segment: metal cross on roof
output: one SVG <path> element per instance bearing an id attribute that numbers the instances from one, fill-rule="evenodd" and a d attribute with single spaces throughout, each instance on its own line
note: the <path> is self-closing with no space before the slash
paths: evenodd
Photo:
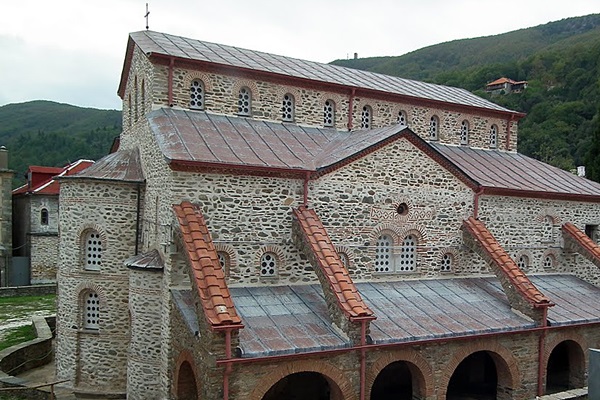
<path id="1" fill-rule="evenodd" d="M 146 3 L 146 13 L 144 17 L 145 17 L 146 21 L 146 30 L 150 29 L 149 28 L 148 19 L 150 13 L 148 9 L 148 3 Z"/>

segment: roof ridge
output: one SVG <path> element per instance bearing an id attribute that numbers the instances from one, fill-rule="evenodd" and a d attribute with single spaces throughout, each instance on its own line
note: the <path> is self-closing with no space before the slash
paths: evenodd
<path id="1" fill-rule="evenodd" d="M 585 233 L 578 228 L 571 222 L 567 222 L 561 227 L 563 234 L 567 236 L 567 238 L 571 238 L 579 249 L 583 251 L 583 255 L 591 261 L 600 268 L 600 246 L 595 242 Z"/>
<path id="2" fill-rule="evenodd" d="M 190 271 L 193 275 L 193 284 L 198 293 L 207 322 L 213 329 L 226 327 L 243 328 L 242 321 L 238 315 L 225 280 L 225 276 L 219 262 L 218 257 L 204 218 L 199 207 L 194 205 L 187 200 L 179 204 L 174 204 L 173 209 L 179 223 L 181 235 L 190 266 Z"/>

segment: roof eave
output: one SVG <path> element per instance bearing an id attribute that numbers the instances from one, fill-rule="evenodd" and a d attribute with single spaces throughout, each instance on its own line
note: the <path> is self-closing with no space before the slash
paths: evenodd
<path id="1" fill-rule="evenodd" d="M 243 174 L 266 176 L 295 176 L 303 178 L 305 177 L 307 172 L 312 174 L 315 170 L 296 168 L 286 168 L 265 166 L 232 164 L 215 162 L 209 162 L 188 160 L 168 159 L 168 163 L 171 169 L 175 171 L 192 172 L 218 171 L 227 170 Z"/>
<path id="2" fill-rule="evenodd" d="M 494 195 L 516 197 L 539 198 L 555 200 L 578 201 L 600 203 L 600 195 L 595 195 L 571 193 L 566 193 L 542 191 L 527 190 L 493 187 L 482 185 L 483 193 L 485 195 Z"/>

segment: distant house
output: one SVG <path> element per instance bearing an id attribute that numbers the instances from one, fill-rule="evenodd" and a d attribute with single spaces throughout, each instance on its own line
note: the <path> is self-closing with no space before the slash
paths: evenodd
<path id="1" fill-rule="evenodd" d="M 80 160 L 63 167 L 30 166 L 26 172 L 27 183 L 12 192 L 13 204 L 12 208 L 13 220 L 13 255 L 17 263 L 21 262 L 21 268 L 28 269 L 29 280 L 28 284 L 39 284 L 56 282 L 56 269 L 58 253 L 58 221 L 59 199 L 59 184 L 54 178 L 58 176 L 65 176 L 81 171 L 95 162 L 88 160 Z"/>
<path id="2" fill-rule="evenodd" d="M 527 87 L 528 83 L 527 81 L 515 81 L 506 77 L 502 77 L 486 85 L 486 92 L 496 94 L 505 93 L 503 94 L 514 93 L 520 93 Z"/>

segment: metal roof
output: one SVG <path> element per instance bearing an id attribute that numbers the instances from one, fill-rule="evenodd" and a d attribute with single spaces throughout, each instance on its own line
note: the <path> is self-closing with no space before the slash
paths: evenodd
<path id="1" fill-rule="evenodd" d="M 438 151 L 472 179 L 479 183 L 483 187 L 491 189 L 505 189 L 517 191 L 534 192 L 553 194 L 592 196 L 600 197 L 600 183 L 595 182 L 518 153 L 497 150 L 479 149 L 462 146 L 452 146 L 433 142 L 429 144 Z"/>
<path id="2" fill-rule="evenodd" d="M 293 58 L 213 43 L 147 30 L 130 33 L 130 37 L 144 53 L 176 57 L 182 59 L 207 62 L 227 66 L 247 69 L 301 79 L 353 88 L 361 88 L 386 93 L 486 109 L 511 113 L 517 113 L 475 95 L 464 89 L 428 83 L 365 71 Z"/>
<path id="3" fill-rule="evenodd" d="M 69 176 L 61 177 L 62 179 L 73 178 L 84 178 L 97 180 L 120 181 L 124 182 L 143 183 L 144 179 L 138 148 L 133 149 L 121 150 L 111 153 L 99 160 L 91 166 L 81 172 Z"/>

